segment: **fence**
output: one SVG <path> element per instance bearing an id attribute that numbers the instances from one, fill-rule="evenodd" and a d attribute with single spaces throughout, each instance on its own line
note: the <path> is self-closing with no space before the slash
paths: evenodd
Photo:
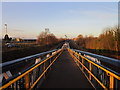
<path id="1" fill-rule="evenodd" d="M 7 79 L 6 81 L 2 83 L 2 87 L 0 87 L 0 89 L 16 89 L 14 90 L 18 89 L 20 90 L 24 88 L 29 89 L 36 88 L 34 87 L 40 86 L 36 84 L 41 84 L 43 80 L 49 71 L 50 71 L 51 67 L 56 60 L 62 52 L 63 49 L 58 49 L 60 50 L 56 50 L 50 51 L 46 53 L 43 53 L 46 54 L 51 53 L 51 55 L 43 60 L 35 64 L 34 64 L 25 70 L 20 73 L 19 73 L 12 77 Z M 12 65 L 19 61 L 20 61 L 19 64 L 22 61 L 29 60 L 27 59 L 34 60 L 38 58 L 42 55 L 44 55 L 42 54 L 37 54 L 35 55 L 21 59 L 22 60 L 17 60 L 16 62 L 16 60 L 9 63 L 10 64 L 12 64 Z M 5 65 L 8 65 L 8 63 L 7 63 L 2 66 L 6 67 L 4 66 L 8 67 Z"/>
<path id="2" fill-rule="evenodd" d="M 94 61 L 89 59 L 82 55 L 86 53 L 82 52 L 81 54 L 81 51 L 77 50 L 68 49 L 68 50 L 70 54 L 74 59 L 76 63 L 83 72 L 92 85 L 96 88 L 97 88 L 112 89 L 110 88 L 120 89 L 120 74 L 100 64 Z M 103 59 L 102 56 L 101 58 Z M 96 57 L 97 59 L 97 56 Z"/>

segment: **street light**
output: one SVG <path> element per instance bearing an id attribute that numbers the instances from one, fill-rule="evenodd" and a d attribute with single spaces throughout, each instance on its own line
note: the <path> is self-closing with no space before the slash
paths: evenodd
<path id="1" fill-rule="evenodd" d="M 65 36 L 67 40 L 67 35 L 65 35 Z"/>
<path id="2" fill-rule="evenodd" d="M 3 24 L 5 25 L 6 35 L 7 33 L 7 24 Z"/>
<path id="3" fill-rule="evenodd" d="M 46 36 L 47 36 L 46 39 L 46 43 L 48 46 L 48 40 L 49 28 L 45 28 Z"/>

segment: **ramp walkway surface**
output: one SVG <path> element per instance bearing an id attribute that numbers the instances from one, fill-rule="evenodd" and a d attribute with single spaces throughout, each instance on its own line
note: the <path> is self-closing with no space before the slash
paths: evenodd
<path id="1" fill-rule="evenodd" d="M 63 51 L 61 55 L 59 57 L 55 62 L 52 68 L 52 69 L 49 73 L 44 81 L 41 85 L 40 88 L 91 88 L 95 89 L 93 87 L 82 72 L 76 64 L 73 59 L 70 55 L 68 51 L 66 50 L 64 51 Z"/>

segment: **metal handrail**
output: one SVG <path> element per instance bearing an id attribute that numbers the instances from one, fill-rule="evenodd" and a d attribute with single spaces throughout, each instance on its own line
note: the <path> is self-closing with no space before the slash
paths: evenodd
<path id="1" fill-rule="evenodd" d="M 116 72 L 113 72 L 115 71 L 109 69 L 106 67 L 95 62 L 94 61 L 87 58 L 79 54 L 79 52 L 82 52 L 78 50 L 73 51 L 72 49 L 68 49 L 68 50 L 70 54 L 74 59 L 76 63 L 80 68 L 91 83 L 93 82 L 92 77 L 95 78 L 93 79 L 97 81 L 97 84 L 98 82 L 97 86 L 94 85 L 96 84 L 92 84 L 96 87 L 99 87 L 98 86 L 98 84 L 103 88 L 107 89 L 108 88 L 119 88 L 119 85 L 116 87 L 115 87 L 114 83 L 115 85 L 115 79 L 116 81 L 116 85 L 120 83 L 119 82 L 120 78 L 120 74 Z M 109 77 L 109 80 L 104 80 L 103 78 L 103 81 L 108 82 L 109 82 L 108 84 L 110 85 L 106 85 L 102 82 L 101 77 Z M 92 72 L 93 67 L 95 69 L 96 67 L 96 70 L 93 70 Z M 86 69 L 87 73 L 85 71 Z M 99 71 L 100 73 L 100 74 L 98 73 Z M 75 52 L 76 51 L 78 52 Z"/>
<path id="2" fill-rule="evenodd" d="M 120 60 L 114 59 L 115 58 L 111 58 L 104 56 L 95 54 L 88 52 L 78 50 L 74 49 L 71 49 L 74 51 L 87 55 L 91 56 L 98 59 L 98 60 L 103 61 L 115 66 L 120 67 Z"/>
<path id="3" fill-rule="evenodd" d="M 40 53 L 33 55 L 25 57 L 18 59 L 17 59 L 10 61 L 2 63 L 0 63 L 0 68 L 3 68 L 12 64 L 18 63 L 23 61 L 27 60 L 31 59 L 30 60 L 34 58 L 38 58 L 39 56 L 43 55 L 56 51 L 58 49 L 56 49 L 49 51 Z"/>
<path id="4" fill-rule="evenodd" d="M 39 58 L 43 57 L 48 54 L 49 54 L 58 50 L 59 49 L 55 49 L 53 50 L 44 52 L 33 55 L 21 58 L 14 60 L 6 62 L 0 64 L 0 68 L 2 68 L 2 72 L 0 72 L 0 74 L 5 72 L 9 70 L 11 71 L 11 68 L 13 71 L 13 69 L 17 70 L 18 67 L 24 64 L 26 65 L 30 64 L 30 65 L 34 64 L 37 58 Z M 26 66 L 22 66 L 21 70 L 19 71 L 21 72 L 22 69 L 26 69 L 27 67 Z M 15 72 L 15 74 L 16 74 L 16 73 Z"/>
<path id="5" fill-rule="evenodd" d="M 120 60 L 115 59 L 107 57 L 100 55 L 94 54 L 87 52 L 73 49 L 73 51 L 87 55 L 97 58 L 98 60 L 107 62 L 112 64 L 114 66 L 120 67 Z M 116 75 L 120 76 L 120 73 L 117 72 L 109 68 L 102 65 L 98 63 L 97 63 L 91 59 L 88 60 L 90 60 L 102 67 L 111 72 L 116 74 Z M 80 57 L 87 58 L 83 56 L 82 56 Z M 114 62 L 114 60 L 115 60 L 115 61 Z M 111 62 L 112 62 L 113 63 L 111 63 Z"/>
<path id="6" fill-rule="evenodd" d="M 11 87 L 14 88 L 19 88 L 17 87 L 22 88 L 24 88 L 29 89 L 27 88 L 31 89 L 35 87 L 35 86 L 42 77 L 45 76 L 46 72 L 49 70 L 52 65 L 56 60 L 60 54 L 61 54 L 63 49 L 60 49 L 55 52 L 57 53 L 55 53 L 49 57 L 33 66 L 29 67 L 30 68 L 24 71 L 19 75 L 17 75 L 13 78 L 11 78 L 13 79 L 7 82 L 9 83 L 7 83 L 1 87 L 0 88 L 0 89 L 11 88 Z M 40 71 L 42 70 L 37 70 L 35 69 L 40 69 L 41 68 L 44 70 Z M 18 86 L 18 82 L 20 84 L 21 81 L 21 85 L 19 85 Z M 36 74 L 37 73 L 40 75 L 36 76 Z M 34 76 L 34 70 L 36 72 Z M 34 78 L 35 80 L 36 81 L 33 80 Z M 29 81 L 32 80 L 31 82 Z"/>
<path id="7" fill-rule="evenodd" d="M 73 49 L 71 49 L 67 48 L 67 49 L 72 57 L 73 57 L 76 63 L 83 72 L 87 78 L 94 86 L 95 87 L 101 87 L 106 89 L 110 88 L 118 88 L 118 86 L 116 87 L 115 86 L 117 82 L 117 85 L 120 79 L 120 74 L 100 64 L 95 62 L 94 61 L 87 58 L 79 54 L 80 53 L 90 55 L 92 54 L 86 52 Z M 37 87 L 37 83 L 45 77 L 47 73 L 50 69 L 53 64 L 60 55 L 65 48 L 66 50 L 66 47 L 63 48 L 63 49 L 48 51 L 49 54 L 50 53 L 56 51 L 56 53 L 55 53 L 44 60 L 39 62 L 40 63 L 35 64 L 31 66 L 25 70 L 20 73 L 22 74 L 18 74 L 15 76 L 10 78 L 4 83 L 3 84 L 1 88 L 0 86 L 0 89 L 9 88 L 20 88 L 33 89 L 36 85 Z M 47 54 L 45 51 L 44 53 L 33 55 L 26 58 L 23 59 L 25 60 L 21 60 L 19 59 L 16 61 L 11 62 L 10 65 L 16 64 L 18 61 L 18 63 L 22 61 L 28 60 L 28 59 L 32 60 L 38 58 L 39 58 L 40 55 L 43 55 Z M 110 87 L 106 86 L 101 80 L 101 76 L 102 74 L 102 77 L 109 77 L 109 80 L 105 80 L 105 83 L 108 82 L 109 86 Z M 5 67 L 7 65 L 9 65 L 9 63 L 2 65 Z M 95 80 L 98 84 L 97 85 L 97 86 L 94 84 Z M 108 60 L 108 58 L 101 57 L 103 58 Z M 93 53 L 92 55 L 93 57 L 95 55 Z M 95 56 L 96 57 L 101 58 L 96 55 Z M 96 67 L 96 70 L 92 70 L 95 69 Z M 99 83 L 100 86 L 98 86 Z M 97 76 L 96 74 L 97 71 Z M 100 75 L 99 73 L 100 71 Z M 100 76 L 98 76 L 99 74 Z"/>

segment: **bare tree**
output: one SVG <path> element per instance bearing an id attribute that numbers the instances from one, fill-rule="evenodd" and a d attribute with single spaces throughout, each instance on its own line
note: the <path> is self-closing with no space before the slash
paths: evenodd
<path id="1" fill-rule="evenodd" d="M 108 27 L 104 29 L 104 32 L 97 37 L 91 36 L 92 35 L 84 37 L 82 37 L 84 36 L 80 34 L 80 36 L 79 34 L 76 40 L 78 45 L 84 47 L 84 48 L 93 49 L 102 49 L 111 50 L 120 51 L 120 30 L 118 26 L 114 26 L 116 27 Z"/>
<path id="2" fill-rule="evenodd" d="M 56 43 L 58 40 L 54 34 L 43 32 L 42 31 L 38 37 L 37 42 L 37 43 L 41 45 L 45 45 L 52 44 Z"/>

